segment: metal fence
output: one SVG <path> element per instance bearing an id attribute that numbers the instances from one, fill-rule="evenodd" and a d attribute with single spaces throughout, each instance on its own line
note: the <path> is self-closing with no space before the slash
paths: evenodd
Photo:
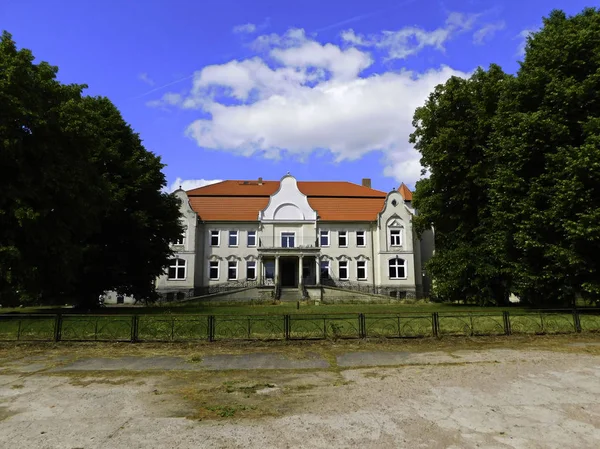
<path id="1" fill-rule="evenodd" d="M 424 313 L 367 313 L 260 315 L 241 315 L 147 314 L 125 315 L 75 314 L 10 314 L 0 315 L 0 341 L 100 341 L 159 342 L 182 341 L 261 340 L 359 339 L 370 338 L 405 338 L 459 336 L 481 336 L 527 334 L 546 334 L 584 332 L 600 332 L 600 309 L 568 309 L 538 311 L 449 313 L 444 312 Z"/>

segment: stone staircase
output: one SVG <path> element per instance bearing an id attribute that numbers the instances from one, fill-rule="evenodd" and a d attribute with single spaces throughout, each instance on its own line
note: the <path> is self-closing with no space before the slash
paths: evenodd
<path id="1" fill-rule="evenodd" d="M 294 302 L 302 300 L 302 293 L 300 289 L 295 287 L 282 287 L 281 290 L 280 302 Z"/>

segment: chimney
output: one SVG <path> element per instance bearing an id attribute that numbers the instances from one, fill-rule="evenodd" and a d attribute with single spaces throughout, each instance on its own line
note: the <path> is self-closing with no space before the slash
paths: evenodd
<path id="1" fill-rule="evenodd" d="M 258 185 L 263 185 L 263 179 L 264 178 L 260 177 L 258 179 Z"/>
<path id="2" fill-rule="evenodd" d="M 369 188 L 371 188 L 371 179 L 369 178 L 363 178 L 362 181 L 362 186 Z"/>

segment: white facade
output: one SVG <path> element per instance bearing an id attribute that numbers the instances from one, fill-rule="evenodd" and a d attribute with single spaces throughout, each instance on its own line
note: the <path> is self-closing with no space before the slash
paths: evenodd
<path id="1" fill-rule="evenodd" d="M 413 295 L 422 293 L 423 280 L 422 263 L 430 257 L 421 253 L 423 247 L 428 251 L 430 246 L 417 239 L 412 230 L 412 217 L 414 212 L 399 192 L 394 190 L 387 195 L 382 209 L 375 220 L 358 222 L 324 221 L 319 219 L 318 212 L 311 207 L 307 197 L 299 190 L 296 179 L 288 174 L 281 180 L 279 189 L 270 197 L 267 206 L 259 212 L 255 221 L 201 221 L 190 205 L 187 195 L 182 189 L 176 193 L 182 200 L 182 219 L 186 228 L 185 239 L 173 247 L 175 255 L 168 272 L 157 280 L 157 291 L 170 295 L 172 299 L 184 295 L 200 294 L 210 288 L 234 284 L 296 288 L 326 285 L 364 287 L 369 289 Z"/>

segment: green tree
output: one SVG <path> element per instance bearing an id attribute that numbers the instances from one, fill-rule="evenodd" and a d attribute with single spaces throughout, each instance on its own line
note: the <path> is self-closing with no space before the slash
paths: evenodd
<path id="1" fill-rule="evenodd" d="M 111 199 L 100 220 L 100 232 L 91 234 L 83 243 L 83 262 L 80 267 L 76 292 L 78 298 L 85 298 L 87 303 L 96 301 L 100 292 L 111 289 L 148 300 L 155 299 L 154 281 L 164 270 L 172 253 L 170 243 L 180 236 L 183 230 L 180 220 L 179 201 L 175 196 L 162 191 L 167 182 L 162 171 L 164 167 L 159 157 L 145 149 L 139 137 L 123 119 L 116 107 L 108 99 L 87 97 L 82 100 L 80 115 L 85 118 L 85 132 L 91 141 L 96 141 L 92 148 L 92 162 L 106 186 L 106 196 Z"/>
<path id="2" fill-rule="evenodd" d="M 125 122 L 109 99 L 81 96 L 85 85 L 65 85 L 56 80 L 57 69 L 44 62 L 35 65 L 32 53 L 25 49 L 18 50 L 10 34 L 4 31 L 0 43 L 0 204 L 0 298 L 3 303 L 19 300 L 49 301 L 70 299 L 90 305 L 103 290 L 114 289 L 152 299 L 154 291 L 153 279 L 163 271 L 170 253 L 169 245 L 181 232 L 177 199 L 160 191 L 166 185 L 160 158 L 145 149 L 139 138 Z"/>
<path id="3" fill-rule="evenodd" d="M 81 255 L 79 242 L 96 228 L 99 211 L 96 205 L 102 203 L 101 187 L 93 166 L 89 164 L 90 154 L 88 147 L 79 145 L 80 139 L 72 131 L 70 109 L 80 101 L 83 86 L 62 84 L 55 80 L 57 69 L 45 63 L 33 64 L 34 57 L 29 50 L 18 50 L 10 35 L 4 32 L 0 41 L 0 171 L 0 292 L 7 301 L 15 300 L 17 292 L 35 299 L 43 290 L 56 291 L 69 287 L 75 281 L 71 267 L 79 264 Z"/>
<path id="4" fill-rule="evenodd" d="M 434 226 L 436 254 L 429 262 L 427 269 L 434 280 L 435 294 L 444 300 L 476 302 L 481 304 L 492 303 L 503 303 L 507 301 L 510 275 L 494 245 L 490 244 L 490 232 L 492 216 L 488 199 L 490 177 L 495 169 L 487 152 L 500 97 L 505 85 L 510 78 L 496 65 L 492 65 L 487 72 L 479 68 L 469 79 L 453 77 L 444 84 L 437 86 L 424 105 L 416 110 L 413 123 L 415 130 L 409 139 L 421 154 L 421 164 L 430 175 L 417 183 L 413 202 L 419 213 L 413 221 L 419 232 Z"/>
<path id="5" fill-rule="evenodd" d="M 508 258 L 515 281 L 515 291 L 532 304 L 558 304 L 572 301 L 579 295 L 596 301 L 600 296 L 599 264 L 600 260 L 600 10 L 589 8 L 570 18 L 560 11 L 553 11 L 544 21 L 543 28 L 528 39 L 525 57 L 517 74 L 505 91 L 500 103 L 495 136 L 493 142 L 497 171 L 491 186 L 491 198 L 500 234 L 505 237 Z"/>

